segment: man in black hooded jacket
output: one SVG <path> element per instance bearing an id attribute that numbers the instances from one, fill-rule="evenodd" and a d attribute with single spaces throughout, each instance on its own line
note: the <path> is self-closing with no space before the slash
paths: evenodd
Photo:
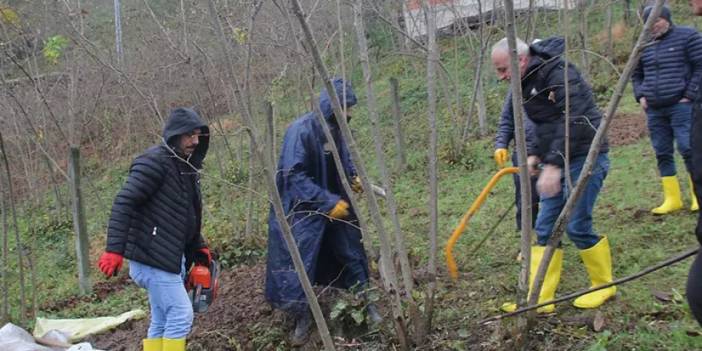
<path id="1" fill-rule="evenodd" d="M 191 328 L 193 319 L 193 309 L 183 283 L 187 267 L 195 260 L 208 265 L 212 258 L 201 232 L 201 197 L 198 172 L 201 168 L 209 145 L 209 128 L 191 108 L 177 108 L 171 112 L 163 131 L 163 142 L 148 149 L 133 161 L 126 181 L 115 198 L 107 230 L 106 248 L 98 263 L 100 270 L 108 277 L 118 274 L 124 257 L 130 260 L 130 276 L 136 284 L 147 290 L 151 307 L 151 321 L 147 337 L 143 342 L 143 351 L 185 351 L 185 339 Z"/>
<path id="2" fill-rule="evenodd" d="M 517 38 L 518 65 L 520 70 L 523 106 L 527 116 L 533 122 L 536 136 L 536 145 L 528 145 L 529 166 L 542 164 L 541 170 L 531 169 L 532 174 L 538 174 L 537 187 L 540 197 L 539 211 L 535 226 L 537 241 L 531 251 L 530 286 L 545 252 L 545 247 L 552 233 L 554 224 L 565 204 L 571 190 L 569 184 L 576 184 L 602 116 L 595 103 L 592 89 L 573 65 L 560 58 L 564 50 L 564 40 L 558 36 L 536 42 L 530 46 Z M 592 210 L 609 168 L 607 143 L 601 146 L 590 178 L 572 211 L 565 231 L 579 250 L 593 286 L 601 285 L 612 281 L 612 267 L 609 242 L 606 236 L 596 234 L 592 225 Z M 557 248 L 549 265 L 539 297 L 539 302 L 553 299 L 561 274 L 563 249 Z M 492 51 L 492 61 L 499 79 L 509 81 L 512 77 L 508 44 L 506 38 L 494 44 Z M 572 303 L 579 308 L 596 308 L 616 294 L 616 287 L 610 287 L 580 297 Z M 554 311 L 554 305 L 546 305 L 537 312 L 548 313 Z M 504 311 L 512 311 L 517 307 L 513 302 L 502 305 Z M 566 105 L 566 91 L 570 102 Z M 569 174 L 572 182 L 564 178 Z M 568 90 L 565 82 L 567 72 Z M 567 164 L 569 172 L 563 171 Z M 568 111 L 569 119 L 565 118 Z"/>

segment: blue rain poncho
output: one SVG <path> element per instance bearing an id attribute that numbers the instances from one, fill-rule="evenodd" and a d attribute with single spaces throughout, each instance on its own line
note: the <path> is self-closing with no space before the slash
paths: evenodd
<path id="1" fill-rule="evenodd" d="M 350 216 L 343 221 L 331 220 L 327 215 L 342 198 L 350 203 L 348 195 L 343 188 L 332 155 L 330 146 L 314 111 L 301 116 L 291 123 L 286 131 L 277 168 L 276 184 L 281 197 L 283 207 L 308 275 L 313 284 L 332 285 L 343 288 L 362 287 L 368 282 L 368 265 L 354 208 L 349 208 Z M 302 313 L 308 309 L 307 301 L 275 214 L 272 207 L 269 214 L 268 248 L 265 297 L 273 307 L 293 313 Z M 349 179 L 356 174 L 346 144 L 343 140 L 334 116 L 330 97 L 324 89 L 320 96 L 319 107 L 330 128 L 344 168 L 342 174 Z M 339 101 L 349 107 L 355 105 L 357 101 L 350 85 L 337 78 L 334 85 Z"/>

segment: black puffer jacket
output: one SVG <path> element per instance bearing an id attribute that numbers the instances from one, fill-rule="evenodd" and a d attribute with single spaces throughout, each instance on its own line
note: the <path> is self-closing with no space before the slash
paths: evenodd
<path id="1" fill-rule="evenodd" d="M 564 39 L 559 37 L 552 37 L 538 42 L 530 46 L 530 59 L 522 81 L 523 99 L 524 107 L 528 116 L 535 124 L 538 145 L 536 154 L 541 158 L 542 162 L 563 167 L 565 158 L 565 118 L 566 104 L 564 72 L 566 68 L 565 62 L 561 58 L 564 48 Z M 570 159 L 586 156 L 602 117 L 601 113 L 595 103 L 591 87 L 583 78 L 575 66 L 569 63 L 568 67 L 570 118 L 569 139 Z M 608 152 L 608 146 L 606 142 L 601 147 L 600 152 Z"/>
<path id="2" fill-rule="evenodd" d="M 128 259 L 136 261 L 173 273 L 179 273 L 181 269 L 181 261 L 184 254 L 191 260 L 195 250 L 207 246 L 200 232 L 201 224 L 201 199 L 198 173 L 193 168 L 200 169 L 208 148 L 209 140 L 209 129 L 193 110 L 182 108 L 172 111 L 163 131 L 163 139 L 167 144 L 152 146 L 134 160 L 130 168 L 128 177 L 114 201 L 108 227 L 106 251 L 120 254 Z M 199 127 L 204 135 L 199 136 L 199 144 L 187 163 L 174 154 L 179 136 L 192 131 Z"/>

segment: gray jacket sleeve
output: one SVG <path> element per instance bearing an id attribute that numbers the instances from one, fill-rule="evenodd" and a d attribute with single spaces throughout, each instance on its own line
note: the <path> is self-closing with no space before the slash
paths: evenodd
<path id="1" fill-rule="evenodd" d="M 503 107 L 498 126 L 498 130 L 495 139 L 495 149 L 503 148 L 507 149 L 511 141 L 515 138 L 514 127 L 514 119 L 511 88 L 506 97 Z M 528 155 L 535 155 L 537 152 L 538 139 L 534 122 L 529 119 L 524 111 L 524 124 L 526 137 L 527 151 Z"/>
<path id="2" fill-rule="evenodd" d="M 495 149 L 499 149 L 502 148 L 507 149 L 511 141 L 514 137 L 514 125 L 512 99 L 511 88 L 506 95 L 506 98 L 502 110 L 495 139 Z"/>

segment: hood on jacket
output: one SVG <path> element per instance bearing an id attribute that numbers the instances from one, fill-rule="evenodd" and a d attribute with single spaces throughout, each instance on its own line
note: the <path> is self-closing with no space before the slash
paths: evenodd
<path id="1" fill-rule="evenodd" d="M 563 54 L 565 49 L 565 43 L 564 38 L 560 37 L 551 37 L 549 38 L 533 42 L 530 48 L 530 55 L 539 57 L 545 60 L 548 60 L 559 56 Z"/>
<path id="2" fill-rule="evenodd" d="M 199 138 L 199 143 L 195 150 L 191 156 L 189 162 L 198 169 L 202 168 L 202 163 L 206 155 L 209 145 L 209 128 L 201 119 L 195 111 L 189 108 L 177 108 L 171 111 L 168 119 L 164 127 L 162 135 L 168 146 L 174 150 L 178 143 L 178 137 L 183 134 L 188 133 L 196 129 L 200 129 L 202 134 Z"/>
<path id="3" fill-rule="evenodd" d="M 670 10 L 667 6 L 663 6 L 662 8 L 661 6 L 661 11 L 659 17 L 663 17 L 668 22 L 672 25 L 673 24 L 672 19 L 672 15 Z M 650 15 L 652 10 L 653 10 L 654 6 L 648 6 L 644 8 L 642 16 L 643 22 L 645 23 Z"/>
<path id="4" fill-rule="evenodd" d="M 345 82 L 342 78 L 335 78 L 333 81 L 333 85 L 340 104 L 346 103 L 346 108 L 356 105 L 357 99 L 349 82 Z M 331 98 L 325 88 L 323 88 L 320 95 L 319 102 L 319 108 L 325 118 L 329 120 L 334 114 Z M 345 98 L 343 97 L 345 92 Z"/>

